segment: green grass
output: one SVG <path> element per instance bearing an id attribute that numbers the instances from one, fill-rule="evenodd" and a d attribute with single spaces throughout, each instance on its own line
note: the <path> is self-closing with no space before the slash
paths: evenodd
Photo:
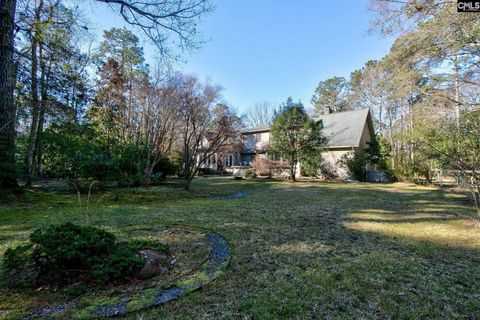
<path id="1" fill-rule="evenodd" d="M 157 226 L 186 225 L 213 230 L 225 236 L 232 246 L 232 260 L 226 274 L 200 290 L 157 308 L 130 315 L 130 319 L 171 319 L 186 318 L 205 319 L 273 319 L 286 318 L 307 319 L 398 318 L 407 319 L 430 318 L 476 318 L 480 313 L 480 227 L 474 218 L 475 214 L 466 194 L 407 184 L 332 183 L 302 182 L 297 183 L 251 180 L 234 181 L 231 177 L 211 177 L 194 179 L 191 192 L 183 191 L 173 180 L 163 186 L 135 190 L 114 190 L 93 196 L 88 209 L 78 207 L 75 195 L 59 195 L 27 191 L 22 201 L 0 206 L 0 255 L 9 247 L 25 241 L 33 228 L 63 222 L 87 223 L 106 228 L 125 240 L 131 236 L 132 230 Z M 0 288 L 0 317 L 13 318 L 20 305 L 28 305 L 24 295 Z M 248 192 L 244 199 L 211 199 L 209 195 L 232 193 L 240 191 Z"/>

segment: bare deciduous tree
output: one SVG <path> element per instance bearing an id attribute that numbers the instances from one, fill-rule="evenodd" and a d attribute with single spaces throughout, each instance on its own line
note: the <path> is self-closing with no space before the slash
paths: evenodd
<path id="1" fill-rule="evenodd" d="M 250 109 L 246 114 L 246 119 L 248 127 L 256 127 L 271 126 L 275 113 L 275 109 L 276 110 L 272 102 L 267 101 L 258 102 L 253 106 Z"/>
<path id="2" fill-rule="evenodd" d="M 127 23 L 142 30 L 145 34 L 157 47 L 160 51 L 161 56 L 171 56 L 170 51 L 172 46 L 170 42 L 175 42 L 175 46 L 183 50 L 188 49 L 196 49 L 202 41 L 198 37 L 198 31 L 197 24 L 201 16 L 213 10 L 213 7 L 208 0 L 170 0 L 162 1 L 148 0 L 144 1 L 128 0 L 95 0 L 97 1 L 109 4 L 113 9 L 117 11 Z M 172 40 L 172 35 L 175 36 L 176 40 Z"/>
<path id="3" fill-rule="evenodd" d="M 163 84 L 157 84 L 148 89 L 143 112 L 143 135 L 149 150 L 144 171 L 146 179 L 153 172 L 154 168 L 161 159 L 169 156 L 175 141 L 179 128 L 178 113 L 179 97 L 176 90 L 176 81 L 168 80 Z"/>
<path id="4" fill-rule="evenodd" d="M 178 94 L 180 99 L 179 110 L 179 138 L 183 155 L 183 173 L 185 182 L 184 186 L 187 191 L 193 179 L 202 165 L 221 148 L 237 137 L 239 127 L 241 122 L 239 117 L 231 110 L 227 106 L 216 103 L 220 95 L 220 88 L 209 84 L 203 83 L 197 78 L 193 76 L 178 75 L 175 80 Z"/>

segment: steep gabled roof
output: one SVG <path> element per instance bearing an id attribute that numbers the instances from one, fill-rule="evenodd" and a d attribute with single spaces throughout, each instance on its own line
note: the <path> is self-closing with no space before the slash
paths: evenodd
<path id="1" fill-rule="evenodd" d="M 360 144 L 365 123 L 367 123 L 372 137 L 375 136 L 372 117 L 369 109 L 360 109 L 362 110 L 346 111 L 311 117 L 315 121 L 321 121 L 323 125 L 322 133 L 328 138 L 327 145 L 328 148 L 343 148 L 360 147 Z M 240 132 L 243 134 L 250 134 L 269 131 L 271 127 L 257 127 Z"/>
<path id="2" fill-rule="evenodd" d="M 365 123 L 367 123 L 372 137 L 374 136 L 373 123 L 369 109 L 362 109 L 360 110 L 349 111 L 319 115 L 312 118 L 316 121 L 322 121 L 323 125 L 323 133 L 328 138 L 327 147 L 333 148 L 348 147 L 359 147 Z"/>

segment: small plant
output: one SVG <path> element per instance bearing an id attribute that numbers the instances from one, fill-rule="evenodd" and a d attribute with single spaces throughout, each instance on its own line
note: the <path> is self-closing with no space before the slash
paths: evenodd
<path id="1" fill-rule="evenodd" d="M 256 178 L 257 175 L 256 174 L 253 170 L 247 169 L 248 170 L 243 170 L 242 177 L 245 178 Z"/>
<path id="2" fill-rule="evenodd" d="M 71 223 L 67 223 L 36 230 L 30 235 L 30 243 L 6 250 L 4 258 L 3 274 L 8 285 L 36 286 L 49 284 L 61 285 L 82 282 L 91 282 L 100 284 L 118 280 L 132 276 L 144 262 L 136 256 L 136 249 L 142 244 L 136 243 L 134 247 L 123 246 L 116 241 L 116 237 L 111 233 L 94 227 L 75 225 Z"/>

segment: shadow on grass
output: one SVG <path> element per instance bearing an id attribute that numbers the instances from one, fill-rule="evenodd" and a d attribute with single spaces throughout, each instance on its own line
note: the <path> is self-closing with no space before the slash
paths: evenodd
<path id="1" fill-rule="evenodd" d="M 480 290 L 480 230 L 473 219 L 474 210 L 465 204 L 466 195 L 434 188 L 403 184 L 327 183 L 304 181 L 295 183 L 259 179 L 234 181 L 232 177 L 208 177 L 194 180 L 191 193 L 184 191 L 174 183 L 166 187 L 141 188 L 134 193 L 126 193 L 116 203 L 108 196 L 96 202 L 96 207 L 91 209 L 91 223 L 109 228 L 128 237 L 130 228 L 172 224 L 191 225 L 211 229 L 223 235 L 231 243 L 233 254 L 228 276 L 203 290 L 198 305 L 183 299 L 152 313 L 152 318 L 194 317 L 215 310 L 218 317 L 238 314 L 253 318 L 451 318 L 459 317 L 474 318 L 480 313 L 478 298 Z M 22 235 L 16 234 L 15 225 L 21 221 L 22 229 L 39 223 L 55 222 L 55 217 L 69 221 L 83 221 L 84 210 L 69 208 L 64 215 L 60 205 L 46 222 L 42 212 L 35 212 L 38 203 L 28 208 L 28 221 L 21 219 L 21 211 L 9 208 L 8 219 L 0 220 L 0 237 L 12 232 L 12 237 L 1 241 L 9 242 Z M 246 198 L 221 201 L 209 199 L 209 195 L 234 193 L 247 192 Z M 58 196 L 52 199 L 59 202 L 64 196 Z"/>

